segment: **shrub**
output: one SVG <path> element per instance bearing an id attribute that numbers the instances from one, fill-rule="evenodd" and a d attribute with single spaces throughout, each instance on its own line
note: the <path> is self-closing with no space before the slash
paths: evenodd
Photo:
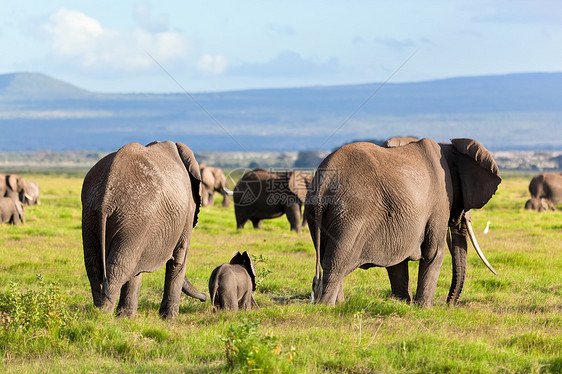
<path id="1" fill-rule="evenodd" d="M 39 291 L 27 290 L 22 290 L 16 282 L 10 282 L 7 292 L 0 295 L 0 327 L 24 331 L 32 329 L 39 329 L 56 330 L 64 327 L 71 321 L 73 317 L 69 309 L 68 303 L 66 298 L 57 285 L 53 283 L 46 285 L 43 280 L 42 276 L 38 273 L 37 278 L 40 289 Z"/>
<path id="2" fill-rule="evenodd" d="M 227 366 L 231 369 L 239 368 L 244 371 L 258 371 L 266 373 L 285 373 L 294 371 L 292 362 L 295 352 L 294 346 L 287 352 L 283 352 L 282 348 L 277 339 L 272 332 L 258 333 L 258 323 L 254 321 L 244 319 L 240 324 L 236 326 L 230 325 L 226 336 L 221 338 L 225 345 Z"/>

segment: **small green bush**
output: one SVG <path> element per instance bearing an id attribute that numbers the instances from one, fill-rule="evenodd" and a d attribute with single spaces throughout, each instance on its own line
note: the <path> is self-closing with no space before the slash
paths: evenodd
<path id="1" fill-rule="evenodd" d="M 243 371 L 258 371 L 266 373 L 285 373 L 294 371 L 292 362 L 295 352 L 294 346 L 287 352 L 283 352 L 282 348 L 277 339 L 272 332 L 260 333 L 258 331 L 259 324 L 255 321 L 244 319 L 238 326 L 230 325 L 226 336 L 221 338 L 225 345 L 227 365 L 229 369 L 240 369 Z"/>
<path id="2" fill-rule="evenodd" d="M 0 326 L 7 329 L 27 331 L 33 329 L 39 329 L 54 330 L 63 328 L 74 318 L 71 312 L 66 298 L 57 285 L 53 283 L 46 285 L 42 276 L 38 274 L 37 279 L 40 291 L 28 290 L 22 290 L 18 283 L 11 281 L 7 290 L 4 294 L 0 295 Z"/>

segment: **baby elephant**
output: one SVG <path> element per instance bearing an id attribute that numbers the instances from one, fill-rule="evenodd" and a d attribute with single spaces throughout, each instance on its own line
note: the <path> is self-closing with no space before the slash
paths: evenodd
<path id="1" fill-rule="evenodd" d="M 25 224 L 24 212 L 24 208 L 22 203 L 18 200 L 8 197 L 0 197 L 0 223 L 5 223 L 7 222 L 18 226 L 20 222 Z"/>
<path id="2" fill-rule="evenodd" d="M 253 297 L 252 292 L 256 287 L 255 279 L 256 273 L 255 267 L 248 253 L 246 251 L 241 254 L 239 251 L 231 260 L 230 263 L 219 266 L 212 273 L 209 282 L 209 292 L 211 296 L 211 302 L 214 308 L 232 310 L 257 308 L 258 306 Z"/>

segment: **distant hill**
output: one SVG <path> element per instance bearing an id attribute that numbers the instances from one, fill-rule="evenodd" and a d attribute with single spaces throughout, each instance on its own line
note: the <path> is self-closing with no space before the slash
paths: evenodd
<path id="1" fill-rule="evenodd" d="M 15 73 L 11 74 L 0 75 L 0 97 L 4 100 L 23 100 L 27 99 L 38 100 L 54 100 L 81 97 L 87 97 L 92 95 L 89 92 L 72 85 L 39 73 Z"/>
<path id="2" fill-rule="evenodd" d="M 45 149 L 58 150 L 88 149 L 94 151 L 110 151 L 132 141 L 147 143 L 154 140 L 182 141 L 197 151 L 265 151 L 329 150 L 355 139 L 381 139 L 403 135 L 433 138 L 441 142 L 456 137 L 472 137 L 491 149 L 562 149 L 562 73 L 536 73 L 457 78 L 411 83 L 365 84 L 359 85 L 251 90 L 192 94 L 193 99 L 185 93 L 165 94 L 107 94 L 90 92 L 42 74 L 32 73 L 0 75 L 0 151 Z"/>

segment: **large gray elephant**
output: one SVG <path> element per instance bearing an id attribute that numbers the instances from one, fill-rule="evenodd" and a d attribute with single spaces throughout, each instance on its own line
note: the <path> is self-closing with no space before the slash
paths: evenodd
<path id="1" fill-rule="evenodd" d="M 530 210 L 535 210 L 540 212 L 548 210 L 555 210 L 555 205 L 562 202 L 562 173 L 558 172 L 545 172 L 533 177 L 529 185 L 529 191 L 531 195 L 531 199 L 527 200 L 524 208 Z"/>
<path id="2" fill-rule="evenodd" d="M 18 225 L 21 223 L 25 223 L 24 211 L 24 207 L 21 202 L 10 197 L 0 197 L 0 223 L 8 223 Z"/>
<path id="3" fill-rule="evenodd" d="M 276 218 L 286 214 L 291 230 L 301 232 L 301 207 L 304 202 L 309 186 L 310 178 L 304 173 L 298 170 L 276 171 L 270 171 L 263 169 L 255 169 L 244 174 L 234 188 L 234 203 L 235 215 L 238 229 L 242 229 L 249 219 L 253 224 L 254 228 L 260 228 L 264 219 Z"/>
<path id="4" fill-rule="evenodd" d="M 173 318 L 178 315 L 181 291 L 204 302 L 207 296 L 193 288 L 185 276 L 191 233 L 197 221 L 200 203 L 200 173 L 199 166 L 191 150 L 184 144 L 167 141 L 150 143 L 146 147 L 136 143 L 131 143 L 101 159 L 86 175 L 82 189 L 82 229 L 85 265 L 90 282 L 94 305 L 108 312 L 113 311 L 118 297 L 117 314 L 121 316 L 134 316 L 137 310 L 142 272 L 153 272 L 166 265 L 164 293 L 159 313 L 164 318 Z"/>
<path id="5" fill-rule="evenodd" d="M 343 278 L 357 268 L 386 267 L 389 276 L 393 297 L 412 301 L 412 292 L 409 282 L 408 261 L 420 261 L 415 302 L 423 306 L 432 306 L 447 241 L 453 258 L 453 277 L 447 301 L 453 304 L 458 300 L 464 284 L 467 265 L 467 238 L 471 238 L 478 251 L 470 222 L 470 210 L 483 207 L 495 192 L 501 180 L 498 168 L 490 153 L 476 141 L 471 139 L 454 139 L 449 143 L 439 144 L 430 139 L 424 139 L 393 148 L 383 148 L 370 143 L 361 142 L 343 146 L 325 158 L 317 171 L 307 198 L 306 209 L 311 235 L 317 254 L 316 274 L 313 283 L 314 301 L 331 305 L 343 300 Z"/>
<path id="6" fill-rule="evenodd" d="M 207 166 L 201 166 L 201 176 L 202 180 L 201 189 L 201 196 L 202 206 L 212 206 L 214 203 L 214 195 L 216 191 L 223 196 L 222 207 L 229 207 L 229 200 L 228 196 L 232 195 L 232 191 L 229 190 L 226 185 L 226 178 L 221 168 Z"/>
<path id="7" fill-rule="evenodd" d="M 252 293 L 256 288 L 256 270 L 249 254 L 245 251 L 242 253 L 238 252 L 230 261 L 228 264 L 224 264 L 214 269 L 209 280 L 209 292 L 212 304 L 214 308 L 236 311 L 240 309 L 246 310 L 258 307 Z"/>

